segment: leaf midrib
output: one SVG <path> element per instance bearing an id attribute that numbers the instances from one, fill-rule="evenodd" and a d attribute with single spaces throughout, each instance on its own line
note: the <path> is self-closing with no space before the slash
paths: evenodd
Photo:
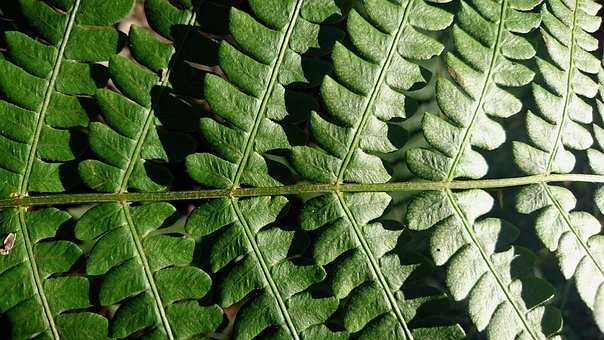
<path id="1" fill-rule="evenodd" d="M 39 111 L 35 128 L 26 163 L 25 172 L 19 184 L 18 190 L 19 196 L 23 196 L 27 195 L 29 180 L 36 157 L 38 146 L 40 139 L 41 132 L 45 122 L 45 118 L 61 67 L 64 56 L 64 52 L 74 25 L 76 16 L 81 0 L 75 0 L 73 6 L 69 15 L 67 24 L 61 42 L 57 51 L 56 56 L 49 81 L 45 91 L 42 106 Z"/>
<path id="2" fill-rule="evenodd" d="M 463 139 L 455 155 L 452 163 L 449 169 L 445 180 L 448 182 L 452 181 L 455 176 L 455 171 L 468 144 L 473 133 L 473 128 L 475 125 L 483 104 L 488 89 L 491 85 L 491 80 L 494 68 L 498 57 L 500 44 L 504 26 L 507 0 L 503 0 L 501 3 L 499 20 L 496 38 L 493 48 L 489 64 L 480 95 L 476 104 L 470 123 L 467 128 L 465 128 Z"/>
<path id="3" fill-rule="evenodd" d="M 69 14 L 68 21 L 61 42 L 57 51 L 54 63 L 44 96 L 43 102 L 38 114 L 33 136 L 27 158 L 25 170 L 18 187 L 19 198 L 27 195 L 29 180 L 36 157 L 42 129 L 44 125 L 46 115 L 62 63 L 64 52 L 70 36 L 81 0 L 75 0 L 71 11 Z M 58 331 L 49 305 L 45 294 L 42 281 L 39 274 L 32 243 L 27 228 L 25 214 L 25 210 L 22 208 L 18 210 L 19 215 L 20 231 L 23 236 L 37 295 L 40 299 L 43 311 L 49 325 L 50 330 L 54 339 L 60 339 Z"/>
<path id="4" fill-rule="evenodd" d="M 255 114 L 254 123 L 250 132 L 246 139 L 243 154 L 238 163 L 232 182 L 231 190 L 239 187 L 241 177 L 247 165 L 250 155 L 252 154 L 257 133 L 260 125 L 265 116 L 266 109 L 273 92 L 273 89 L 277 81 L 289 42 L 299 15 L 304 0 L 297 0 L 295 6 L 280 44 L 278 55 L 273 65 L 269 79 L 259 107 Z"/>
<path id="5" fill-rule="evenodd" d="M 18 212 L 19 216 L 20 231 L 23 236 L 31 271 L 32 276 L 37 294 L 41 301 L 43 311 L 48 322 L 52 335 L 54 339 L 60 339 L 56 325 L 44 291 L 42 280 L 40 277 L 33 247 L 27 227 L 25 215 L 26 210 L 24 208 L 20 208 Z"/>
<path id="6" fill-rule="evenodd" d="M 536 175 L 496 179 L 470 180 L 463 180 L 447 182 L 437 181 L 424 181 L 396 182 L 369 184 L 355 184 L 351 183 L 335 184 L 300 184 L 272 187 L 225 189 L 219 189 L 155 192 L 98 193 L 56 194 L 0 199 L 0 208 L 5 208 L 23 206 L 37 206 L 112 202 L 145 202 L 191 200 L 237 197 L 254 197 L 284 195 L 315 194 L 335 192 L 398 192 L 455 190 L 508 188 L 536 184 L 556 182 L 575 182 L 604 183 L 604 175 L 578 174 L 542 174 Z"/>
<path id="7" fill-rule="evenodd" d="M 126 169 L 120 183 L 118 191 L 120 193 L 127 192 L 129 179 L 136 165 L 140 159 L 140 154 L 147 137 L 149 130 L 153 124 L 155 116 L 155 111 L 158 104 L 152 103 L 150 108 L 145 111 L 146 117 L 142 128 L 137 136 L 135 137 L 136 143 L 128 162 Z M 159 98 L 163 93 L 165 88 L 168 84 L 171 72 L 180 55 L 182 50 L 182 46 L 188 38 L 191 28 L 195 21 L 197 16 L 197 9 L 204 0 L 199 0 L 193 8 L 191 15 L 185 23 L 186 29 L 181 40 L 177 41 L 175 48 L 175 52 L 167 69 L 155 86 L 160 88 L 157 95 Z"/>
<path id="8" fill-rule="evenodd" d="M 565 97 L 561 120 L 557 130 L 555 143 L 546 166 L 545 173 L 549 174 L 554 163 L 561 142 L 564 126 L 568 117 L 568 106 L 569 106 L 572 89 L 572 79 L 574 68 L 574 50 L 576 46 L 575 37 L 577 26 L 576 22 L 578 9 L 579 5 L 577 0 L 573 10 L 573 16 L 569 52 L 568 69 L 566 82 Z"/>
<path id="9" fill-rule="evenodd" d="M 409 14 L 409 10 L 413 5 L 415 0 L 408 0 L 394 36 L 386 57 L 383 63 L 376 81 L 372 89 L 366 104 L 360 121 L 356 127 L 353 138 L 349 145 L 343 161 L 340 166 L 335 183 L 342 183 L 345 172 L 360 142 L 361 136 L 365 128 L 367 121 L 371 115 L 371 109 L 380 89 L 381 85 L 384 81 L 395 53 L 397 53 L 397 47 L 400 41 L 401 36 L 407 23 Z"/>
<path id="10" fill-rule="evenodd" d="M 455 212 L 455 214 L 462 223 L 464 229 L 471 239 L 472 245 L 476 247 L 478 250 L 491 275 L 494 277 L 496 282 L 500 289 L 504 294 L 508 302 L 513 308 L 516 314 L 522 323 L 524 328 L 532 338 L 536 340 L 541 339 L 533 330 L 529 325 L 528 321 L 512 297 L 511 293 L 504 283 L 498 272 L 495 270 L 495 266 L 489 257 L 485 252 L 476 236 L 472 227 L 466 217 L 463 211 L 453 196 L 453 192 L 449 189 L 445 191 L 448 199 Z"/>
<path id="11" fill-rule="evenodd" d="M 405 334 L 405 338 L 409 340 L 415 340 L 399 306 L 396 299 L 390 290 L 388 283 L 382 272 L 378 262 L 374 256 L 360 228 L 361 228 L 346 203 L 341 192 L 337 191 L 336 194 L 339 204 L 344 211 L 348 220 L 349 220 L 355 235 L 361 245 L 361 249 L 369 263 L 369 267 L 373 275 L 377 280 L 383 291 L 386 296 L 386 299 L 398 322 L 401 326 Z"/>
<path id="12" fill-rule="evenodd" d="M 572 233 L 577 240 L 583 250 L 588 258 L 592 261 L 603 277 L 604 277 L 604 270 L 600 264 L 592 253 L 589 246 L 585 243 L 581 237 L 580 232 L 575 228 L 571 222 L 570 218 L 567 213 L 551 191 L 547 184 L 542 184 L 543 187 L 547 194 L 549 199 L 562 217 L 567 227 Z"/>
<path id="13" fill-rule="evenodd" d="M 286 305 L 276 284 L 273 279 L 269 268 L 257 243 L 253 232 L 240 209 L 237 198 L 232 198 L 231 203 L 244 232 L 247 241 L 251 247 L 252 253 L 256 260 L 260 265 L 262 273 L 269 285 L 269 289 L 277 302 L 279 309 L 285 320 L 288 329 L 294 340 L 299 340 L 298 332 L 295 327 Z"/>
<path id="14" fill-rule="evenodd" d="M 134 242 L 137 255 L 139 258 L 144 271 L 145 279 L 148 284 L 154 299 L 154 310 L 162 325 L 166 332 L 168 339 L 173 340 L 174 336 L 168 319 L 156 284 L 141 242 L 135 226 L 134 226 L 127 202 L 122 200 L 121 202 L 128 225 L 128 230 Z M 151 107 L 146 112 L 146 117 L 142 128 L 136 137 L 136 144 L 129 159 L 127 166 L 118 189 L 118 194 L 123 194 L 127 192 L 128 184 L 131 174 L 139 160 L 141 151 L 147 137 L 149 130 L 153 124 L 155 116 L 156 103 L 151 103 Z M 165 87 L 169 81 L 171 72 L 181 53 L 182 47 L 186 40 L 196 19 L 196 9 L 204 0 L 199 0 L 192 9 L 191 14 L 185 24 L 187 28 L 182 39 L 176 42 L 175 51 L 167 70 L 156 85 L 159 86 L 159 91 L 158 96 L 162 95 Z"/>
<path id="15" fill-rule="evenodd" d="M 261 267 L 262 274 L 269 285 L 269 289 L 276 301 L 281 314 L 284 319 L 289 332 L 294 340 L 299 340 L 298 332 L 293 322 L 286 305 L 271 275 L 270 270 L 256 241 L 255 236 L 239 207 L 238 200 L 232 193 L 239 188 L 240 180 L 254 149 L 255 140 L 261 123 L 265 117 L 266 108 L 273 92 L 289 43 L 291 37 L 304 0 L 297 0 L 280 43 L 279 51 L 272 67 L 268 83 L 262 96 L 260 104 L 254 116 L 254 123 L 251 130 L 246 138 L 242 156 L 237 163 L 237 167 L 234 175 L 231 181 L 232 183 L 231 188 L 223 190 L 231 197 L 230 201 L 237 216 L 237 219 L 243 228 L 246 240 L 250 247 L 253 255 L 256 261 Z"/>
<path id="16" fill-rule="evenodd" d="M 161 299 L 157 286 L 153 277 L 153 273 L 151 269 L 145 254 L 144 249 L 131 215 L 130 212 L 128 203 L 123 202 L 122 207 L 127 224 L 129 233 L 130 233 L 134 243 L 137 256 L 140 260 L 142 265 L 145 277 L 155 301 L 154 306 L 155 312 L 166 332 L 168 339 L 173 340 L 174 336 Z"/>

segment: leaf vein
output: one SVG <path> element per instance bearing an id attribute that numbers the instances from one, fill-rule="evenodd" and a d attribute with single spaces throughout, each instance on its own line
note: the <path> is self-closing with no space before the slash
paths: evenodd
<path id="1" fill-rule="evenodd" d="M 568 228 L 573 234 L 576 239 L 583 249 L 585 253 L 604 277 L 604 270 L 593 254 L 591 252 L 589 247 L 580 236 L 580 234 L 571 222 L 569 217 L 562 207 L 560 203 L 554 196 L 550 189 L 546 184 L 542 184 L 550 200 L 558 211 Z"/>
<path id="2" fill-rule="evenodd" d="M 568 106 L 569 106 L 572 88 L 571 86 L 573 73 L 574 61 L 575 37 L 577 25 L 576 21 L 579 3 L 576 1 L 573 11 L 572 27 L 570 39 L 569 56 L 568 67 L 564 105 L 562 109 L 562 116 L 556 132 L 556 140 L 546 166 L 546 174 L 550 173 L 561 142 L 563 130 L 565 124 L 568 117 Z"/>
<path id="3" fill-rule="evenodd" d="M 146 111 L 146 117 L 142 128 L 137 136 L 132 140 L 136 140 L 136 144 L 130 157 L 127 166 L 120 183 L 118 192 L 123 193 L 127 191 L 128 183 L 130 177 L 140 157 L 140 154 L 149 130 L 153 124 L 155 115 L 154 114 L 156 109 L 154 106 L 159 104 L 152 103 L 152 107 Z M 181 53 L 182 49 L 181 47 L 188 37 L 192 26 L 196 19 L 196 9 L 202 2 L 202 0 L 197 1 L 197 6 L 194 6 L 191 15 L 185 24 L 187 28 L 182 39 L 177 42 L 176 51 L 166 72 L 162 76 L 159 82 L 155 85 L 159 87 L 158 97 L 162 95 L 164 88 L 168 83 L 172 69 Z"/>
<path id="4" fill-rule="evenodd" d="M 298 340 L 299 338 L 298 333 L 293 323 L 291 316 L 290 316 L 284 301 L 272 277 L 263 255 L 259 248 L 251 229 L 240 209 L 236 198 L 231 199 L 231 203 L 243 228 L 247 241 L 251 247 L 252 251 L 257 263 L 259 263 L 261 267 L 263 276 L 264 276 L 268 283 L 272 294 L 276 299 L 280 311 L 284 318 L 289 331 L 294 339 Z"/>
<path id="5" fill-rule="evenodd" d="M 504 27 L 507 0 L 503 0 L 501 3 L 499 20 L 496 38 L 493 48 L 489 64 L 481 92 L 473 112 L 472 118 L 467 128 L 465 128 L 464 134 L 461 142 L 446 176 L 446 181 L 449 182 L 454 178 L 456 169 L 466 147 L 469 142 L 472 135 L 472 130 L 476 122 L 488 89 L 490 85 L 492 75 L 497 60 L 499 47 Z"/>
<path id="6" fill-rule="evenodd" d="M 382 65 L 378 78 L 375 83 L 365 107 L 361 120 L 357 126 L 352 140 L 348 146 L 348 149 L 343 161 L 338 171 L 336 183 L 341 183 L 345 172 L 360 141 L 360 138 L 370 115 L 372 105 L 378 95 L 380 86 L 385 78 L 389 67 L 396 52 L 400 38 L 408 21 L 409 11 L 414 3 L 414 0 L 409 0 L 405 8 L 394 37 L 389 47 L 388 53 L 385 60 Z"/>
<path id="7" fill-rule="evenodd" d="M 368 260 L 371 271 L 374 277 L 378 280 L 380 285 L 386 296 L 387 300 L 391 307 L 391 309 L 394 313 L 397 320 L 403 329 L 406 339 L 413 340 L 414 338 L 398 304 L 388 285 L 388 284 L 381 270 L 378 262 L 375 258 L 368 244 L 363 235 L 359 225 L 352 213 L 346 205 L 341 192 L 336 192 L 339 204 L 345 212 L 347 217 L 351 224 L 355 235 L 361 245 L 363 253 Z"/>
<path id="8" fill-rule="evenodd" d="M 41 301 L 44 313 L 49 323 L 49 326 L 54 339 L 60 339 L 56 325 L 44 291 L 43 285 L 39 273 L 31 240 L 27 228 L 25 214 L 26 210 L 22 207 L 19 211 L 19 215 L 20 229 L 23 236 L 32 274 L 35 284 L 36 291 Z"/>
<path id="9" fill-rule="evenodd" d="M 255 115 L 253 127 L 246 139 L 243 155 L 237 164 L 237 168 L 234 176 L 232 180 L 232 189 L 238 188 L 240 179 L 247 165 L 249 158 L 253 151 L 254 142 L 260 125 L 265 116 L 265 111 L 273 91 L 272 92 L 274 86 L 277 81 L 280 69 L 285 56 L 286 49 L 288 48 L 289 41 L 291 37 L 304 0 L 297 0 L 291 19 L 288 24 L 286 31 L 281 42 L 278 54 L 271 71 L 269 82 L 263 95 L 260 106 Z"/>
<path id="10" fill-rule="evenodd" d="M 122 207 L 125 215 L 129 231 L 132 237 L 136 250 L 137 255 L 141 261 L 146 280 L 151 290 L 155 303 L 155 311 L 166 331 L 167 335 L 170 340 L 175 339 L 164 309 L 163 304 L 150 267 L 148 261 L 144 252 L 144 248 L 139 238 L 139 236 L 130 213 L 128 203 L 122 203 Z"/>
<path id="11" fill-rule="evenodd" d="M 436 181 L 392 182 L 387 183 L 363 184 L 346 183 L 337 185 L 331 184 L 301 184 L 273 187 L 225 189 L 206 189 L 159 192 L 94 193 L 56 194 L 0 199 L 0 208 L 23 206 L 58 205 L 84 203 L 119 202 L 140 202 L 190 200 L 231 197 L 255 197 L 281 195 L 289 195 L 311 193 L 348 192 L 398 192 L 421 191 L 439 191 L 449 189 L 459 190 L 472 189 L 491 189 L 515 187 L 535 184 L 555 182 L 575 182 L 604 183 L 604 175 L 576 174 L 555 174 L 545 175 L 536 175 L 495 179 L 473 180 L 461 180 L 448 182 Z"/>
<path id="12" fill-rule="evenodd" d="M 452 192 L 449 188 L 446 192 L 447 197 L 457 216 L 457 217 L 462 223 L 466 232 L 470 237 L 473 245 L 477 248 L 484 262 L 487 266 L 489 271 L 496 281 L 499 287 L 504 294 L 508 302 L 513 308 L 516 314 L 522 323 L 524 328 L 532 338 L 536 340 L 540 338 L 529 325 L 528 321 L 517 305 L 512 297 L 510 292 L 503 282 L 499 274 L 495 269 L 493 264 L 485 252 L 470 225 L 468 220 L 453 196 Z"/>
<path id="13" fill-rule="evenodd" d="M 63 35 L 61 42 L 57 51 L 55 60 L 44 96 L 42 106 L 37 115 L 37 119 L 32 142 L 29 150 L 25 172 L 19 184 L 18 191 L 22 195 L 27 193 L 28 183 L 36 156 L 41 133 L 45 122 L 45 118 L 59 73 L 61 68 L 64 52 L 70 36 L 81 0 L 75 0 L 71 11 L 69 15 L 68 22 Z"/>

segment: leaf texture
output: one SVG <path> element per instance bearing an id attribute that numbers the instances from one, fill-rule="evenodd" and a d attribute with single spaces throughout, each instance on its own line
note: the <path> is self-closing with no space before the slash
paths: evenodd
<path id="1" fill-rule="evenodd" d="M 604 237 L 600 235 L 601 225 L 595 217 L 587 212 L 574 210 L 577 200 L 571 191 L 563 187 L 553 186 L 543 184 L 525 187 L 516 196 L 516 209 L 521 213 L 534 215 L 536 234 L 548 250 L 554 252 L 563 276 L 567 279 L 574 278 L 577 289 L 582 299 L 593 312 L 595 320 L 601 330 L 604 329 L 604 261 Z"/>
<path id="2" fill-rule="evenodd" d="M 604 75 L 600 45 L 601 5 L 591 0 L 13 0 L 0 3 L 0 338 L 19 339 L 418 339 L 526 339 L 599 338 L 604 331 L 604 261 L 600 245 L 604 195 Z"/>
<path id="3" fill-rule="evenodd" d="M 290 148 L 290 142 L 283 127 L 279 122 L 289 119 L 298 120 L 318 104 L 305 93 L 292 90 L 294 84 L 304 87 L 315 87 L 329 69 L 329 65 L 322 60 L 311 55 L 312 50 L 321 47 L 324 53 L 328 52 L 336 39 L 341 36 L 341 32 L 325 24 L 344 15 L 337 1 L 330 0 L 317 2 L 306 0 L 254 0 L 249 2 L 254 16 L 234 8 L 230 12 L 230 30 L 237 47 L 225 41 L 220 44 L 219 55 L 220 65 L 228 80 L 212 75 L 205 77 L 205 96 L 212 109 L 221 119 L 205 118 L 201 119 L 201 131 L 206 141 L 212 148 L 213 153 L 197 153 L 187 158 L 187 171 L 198 183 L 215 188 L 226 188 L 237 187 L 241 184 L 258 187 L 281 185 L 279 181 L 269 174 L 272 162 L 262 155 L 267 151 Z M 286 99 L 293 104 L 286 106 Z"/>
<path id="4" fill-rule="evenodd" d="M 535 257 L 528 249 L 512 245 L 519 233 L 514 226 L 500 219 L 490 217 L 478 219 L 492 209 L 493 198 L 483 190 L 469 190 L 455 193 L 451 192 L 426 192 L 417 197 L 409 206 L 406 218 L 410 228 L 418 230 L 433 228 L 433 233 L 430 241 L 430 252 L 436 265 L 446 265 L 446 280 L 448 288 L 455 300 L 467 300 L 469 315 L 479 331 L 484 331 L 490 339 L 512 339 L 517 338 L 538 339 L 553 337 L 562 329 L 562 318 L 559 310 L 547 303 L 553 299 L 555 292 L 553 287 L 545 281 L 534 276 L 532 267 Z"/>
<path id="5" fill-rule="evenodd" d="M 211 279 L 204 271 L 191 265 L 195 247 L 195 242 L 191 237 L 161 229 L 162 224 L 175 212 L 175 208 L 167 203 L 151 203 L 133 207 L 115 203 L 105 203 L 93 207 L 84 214 L 75 226 L 75 236 L 82 241 L 95 241 L 86 259 L 86 275 L 102 278 L 98 293 L 98 299 L 101 306 L 120 305 L 110 322 L 110 336 L 116 338 L 124 338 L 143 330 L 152 338 L 182 339 L 214 331 L 222 321 L 222 311 L 216 305 L 204 306 L 199 304 L 197 300 L 203 298 L 211 286 Z"/>
<path id="6" fill-rule="evenodd" d="M 442 295 L 437 292 L 422 293 L 418 298 L 407 298 L 402 290 L 403 283 L 408 288 L 413 286 L 412 273 L 419 268 L 418 262 L 403 266 L 395 250 L 402 232 L 400 228 L 396 229 L 387 228 L 380 223 L 371 221 L 383 214 L 391 199 L 387 193 L 356 193 L 343 196 L 333 194 L 316 197 L 307 201 L 301 211 L 300 219 L 302 228 L 311 231 L 317 230 L 313 234 L 312 254 L 317 264 L 330 268 L 327 279 L 335 297 L 341 300 L 340 312 L 343 326 L 349 332 L 361 338 L 372 338 L 383 336 L 394 339 L 435 338 L 449 336 L 453 338 L 463 338 L 464 332 L 459 326 L 440 323 L 427 327 L 411 323 L 417 312 L 431 303 L 444 302 Z"/>
<path id="7" fill-rule="evenodd" d="M 591 34 L 600 26 L 601 18 L 596 15 L 601 5 L 588 1 L 566 2 L 551 0 L 542 8 L 543 24 L 541 35 L 549 60 L 537 58 L 537 64 L 543 77 L 542 84 L 532 84 L 532 92 L 538 113 L 527 112 L 526 126 L 532 146 L 521 142 L 514 142 L 514 160 L 522 172 L 529 174 L 537 174 L 554 172 L 569 173 L 576 167 L 576 157 L 568 150 L 586 150 L 592 146 L 594 139 L 585 125 L 594 122 L 592 100 L 598 93 L 599 85 L 590 77 L 601 71 L 601 63 L 591 52 L 597 49 L 597 42 Z M 596 321 L 602 330 L 602 311 L 595 302 L 597 290 L 602 281 L 602 258 L 598 251 L 598 238 L 596 234 L 600 231 L 600 223 L 587 212 L 571 212 L 575 204 L 575 197 L 567 189 L 545 185 L 524 188 L 517 197 L 517 210 L 523 214 L 538 211 L 535 223 L 535 231 L 545 246 L 556 255 L 564 278 L 574 278 L 581 298 L 594 313 Z M 591 167 L 597 169 L 598 150 L 592 149 L 587 152 Z M 532 202 L 522 201 L 531 198 Z M 596 129 L 594 136 L 598 137 Z"/>
<path id="8" fill-rule="evenodd" d="M 447 28 L 452 20 L 452 15 L 439 7 L 420 0 L 411 0 L 398 3 L 385 0 L 364 0 L 362 12 L 352 10 L 347 21 L 347 31 L 351 47 L 336 42 L 332 57 L 335 78 L 327 75 L 321 85 L 321 97 L 328 114 L 324 115 L 313 112 L 310 119 L 310 130 L 320 149 L 306 146 L 293 149 L 292 164 L 304 178 L 321 183 L 340 183 L 344 182 L 367 183 L 380 183 L 388 181 L 390 177 L 376 153 L 387 153 L 397 149 L 388 138 L 388 120 L 406 118 L 404 92 L 429 81 L 429 72 L 416 61 L 427 60 L 442 53 L 444 46 L 423 31 L 438 31 Z"/>
<path id="9" fill-rule="evenodd" d="M 596 15 L 601 6 L 591 1 L 568 1 L 550 0 L 542 7 L 543 23 L 541 34 L 549 59 L 536 58 L 536 62 L 543 80 L 532 84 L 532 93 L 536 107 L 535 112 L 527 111 L 526 124 L 530 145 L 522 142 L 514 142 L 514 159 L 520 170 L 527 174 L 556 173 L 567 173 L 572 171 L 576 164 L 575 156 L 565 148 L 576 150 L 586 150 L 592 145 L 593 139 L 589 131 L 584 125 L 593 122 L 593 108 L 585 99 L 596 97 L 598 85 L 589 75 L 598 73 L 600 69 L 600 62 L 590 51 L 597 49 L 597 43 L 589 33 L 594 32 L 600 26 L 601 18 Z"/>
<path id="10" fill-rule="evenodd" d="M 255 17 L 236 9 L 231 9 L 230 22 L 231 33 L 238 46 L 223 41 L 219 50 L 220 65 L 228 80 L 209 74 L 205 79 L 205 94 L 212 110 L 223 119 L 203 118 L 200 125 L 202 134 L 214 153 L 199 153 L 187 157 L 187 170 L 193 179 L 205 186 L 234 189 L 241 185 L 260 186 L 275 186 L 281 183 L 269 174 L 269 161 L 262 155 L 268 151 L 291 147 L 284 129 L 278 122 L 303 116 L 310 106 L 315 106 L 314 100 L 301 92 L 291 91 L 292 84 L 312 88 L 328 70 L 328 65 L 311 54 L 313 50 L 325 45 L 329 48 L 341 32 L 325 25 L 344 14 L 337 2 L 329 1 L 317 2 L 299 0 L 295 1 L 250 1 Z M 274 249 L 267 243 L 272 236 L 282 241 L 281 247 L 287 247 L 294 234 L 276 228 L 260 231 L 265 226 L 273 222 L 287 201 L 284 197 L 276 196 L 244 200 L 226 199 L 215 200 L 198 207 L 187 223 L 187 230 L 198 238 L 220 230 L 224 230 L 210 251 L 210 266 L 213 273 L 218 272 L 228 265 L 231 269 L 221 282 L 218 294 L 221 306 L 225 308 L 239 302 L 250 296 L 238 313 L 233 332 L 236 338 L 250 339 L 264 333 L 297 339 L 308 331 L 318 337 L 331 335 L 331 331 L 322 325 L 338 303 L 332 298 L 316 298 L 305 290 L 325 277 L 324 269 L 313 264 L 301 265 L 289 260 L 287 251 Z M 290 111 L 285 105 L 286 96 L 298 104 Z M 304 304 L 312 304 L 317 310 L 304 310 Z M 236 244 L 223 249 L 217 245 Z M 204 221 L 208 216 L 211 222 Z"/>
<path id="11" fill-rule="evenodd" d="M 186 61 L 191 62 L 197 60 L 182 51 L 187 47 L 215 49 L 216 42 L 201 39 L 192 33 L 201 1 L 188 2 L 183 0 L 178 6 L 166 0 L 145 1 L 145 12 L 152 28 L 171 43 L 165 43 L 156 37 L 153 32 L 141 27 L 131 26 L 129 36 L 129 44 L 134 60 L 121 56 L 113 56 L 108 64 L 111 79 L 121 93 L 106 89 L 98 90 L 95 96 L 106 124 L 94 121 L 89 128 L 89 141 L 91 149 L 100 159 L 80 162 L 79 171 L 84 182 L 94 190 L 108 192 L 123 192 L 128 190 L 153 191 L 163 191 L 169 187 L 174 177 L 164 163 L 181 161 L 196 149 L 196 141 L 184 132 L 193 131 L 199 117 L 191 103 L 183 99 L 183 95 L 193 95 L 183 90 L 183 82 L 191 83 L 186 77 L 203 77 L 199 72 L 193 72 L 183 58 L 188 57 Z M 178 119 L 173 116 L 178 112 Z"/>
<path id="12" fill-rule="evenodd" d="M 97 88 L 105 86 L 107 70 L 95 62 L 106 61 L 122 49 L 124 36 L 112 26 L 129 12 L 133 4 L 133 0 L 109 0 L 106 7 L 95 8 L 96 1 L 67 0 L 63 1 L 19 0 L 20 12 L 33 30 L 32 37 L 20 31 L 7 31 L 4 35 L 7 46 L 6 59 L 0 61 L 0 90 L 3 94 L 3 99 L 0 103 L 0 175 L 0 195 L 5 196 L 12 194 L 22 196 L 30 192 L 62 192 L 79 181 L 73 168 L 63 163 L 74 160 L 83 151 L 81 138 L 69 131 L 74 128 L 88 126 L 89 117 L 81 96 L 93 95 Z"/>
<path id="13" fill-rule="evenodd" d="M 426 113 L 422 120 L 423 135 L 431 148 L 416 148 L 407 152 L 407 165 L 414 174 L 422 178 L 440 181 L 450 181 L 458 177 L 477 179 L 486 176 L 489 167 L 485 158 L 474 149 L 493 150 L 505 143 L 507 133 L 497 119 L 507 118 L 521 111 L 523 103 L 511 93 L 509 88 L 525 86 L 533 80 L 534 73 L 520 61 L 535 57 L 535 51 L 529 40 L 521 35 L 539 27 L 541 19 L 540 15 L 531 10 L 540 4 L 540 0 L 530 1 L 507 1 L 472 0 L 461 2 L 451 34 L 454 50 L 444 57 L 450 78 L 439 78 L 436 85 L 436 98 L 441 114 Z"/>
<path id="14" fill-rule="evenodd" d="M 338 337 L 340 335 L 331 331 L 323 324 L 339 305 L 334 297 L 321 297 L 312 292 L 310 288 L 325 278 L 325 272 L 323 268 L 305 259 L 301 254 L 304 250 L 305 236 L 294 229 L 280 227 L 276 222 L 279 215 L 288 202 L 282 195 L 272 197 L 259 197 L 237 200 L 219 199 L 211 201 L 197 208 L 187 221 L 186 230 L 197 238 L 210 238 L 208 254 L 210 271 L 219 277 L 217 297 L 221 307 L 225 308 L 241 303 L 233 329 L 233 336 L 237 339 L 252 339 L 258 337 L 293 338 L 327 338 Z"/>
<path id="15" fill-rule="evenodd" d="M 5 293 L 0 304 L 0 312 L 8 322 L 10 327 L 2 335 L 12 339 L 23 339 L 35 336 L 42 338 L 52 338 L 77 339 L 84 335 L 90 338 L 106 338 L 108 322 L 103 316 L 85 310 L 93 304 L 89 295 L 90 285 L 89 279 L 81 275 L 69 275 L 82 253 L 81 248 L 74 242 L 58 238 L 58 230 L 71 220 L 70 215 L 55 208 L 48 208 L 30 212 L 18 208 L 0 211 L 0 234 L 11 234 L 15 237 L 14 245 L 4 254 L 0 256 L 0 286 Z"/>
<path id="16" fill-rule="evenodd" d="M 594 144 L 591 148 L 587 150 L 587 162 L 591 172 L 600 175 L 604 174 L 604 130 L 597 122 L 592 125 L 592 134 L 594 138 Z M 600 122 L 603 121 L 604 105 L 602 101 L 604 97 L 604 70 L 602 67 L 598 74 L 598 93 L 596 101 L 596 109 L 597 115 L 600 119 Z M 604 186 L 599 186 L 599 188 L 595 191 L 593 199 L 600 212 L 604 211 Z"/>

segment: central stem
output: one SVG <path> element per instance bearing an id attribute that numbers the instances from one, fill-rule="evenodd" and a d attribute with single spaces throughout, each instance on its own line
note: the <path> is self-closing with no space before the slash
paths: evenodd
<path id="1" fill-rule="evenodd" d="M 57 205 L 111 202 L 145 202 L 191 200 L 218 198 L 253 197 L 283 195 L 314 194 L 337 192 L 394 192 L 455 190 L 508 188 L 535 184 L 557 182 L 575 182 L 604 183 L 604 175 L 576 174 L 542 174 L 538 175 L 495 179 L 471 180 L 461 180 L 448 182 L 436 181 L 418 181 L 363 184 L 344 183 L 340 184 L 299 184 L 275 187 L 195 190 L 183 191 L 151 192 L 103 193 L 55 194 L 0 199 L 0 208 L 24 206 Z"/>

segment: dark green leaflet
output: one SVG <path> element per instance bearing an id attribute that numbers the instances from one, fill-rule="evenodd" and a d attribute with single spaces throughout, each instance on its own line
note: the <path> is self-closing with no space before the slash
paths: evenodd
<path id="1" fill-rule="evenodd" d="M 0 104 L 2 131 L 0 138 L 3 149 L 0 165 L 2 176 L 0 191 L 3 196 L 24 196 L 31 192 L 62 192 L 74 183 L 73 168 L 60 163 L 74 160 L 82 150 L 71 147 L 77 137 L 70 134 L 70 128 L 88 125 L 88 116 L 77 96 L 91 94 L 107 80 L 106 70 L 92 63 L 106 60 L 119 51 L 123 44 L 123 36 L 111 26 L 127 14 L 133 5 L 132 1 L 109 1 L 110 8 L 101 10 L 80 1 L 62 1 L 56 4 L 35 0 L 19 1 L 24 17 L 45 44 L 17 31 L 5 32 L 8 48 L 7 59 L 1 61 L 2 75 L 0 83 L 5 99 Z M 69 214 L 51 209 L 41 210 L 29 215 L 24 209 L 3 211 L 3 232 L 15 232 L 17 248 L 3 257 L 2 277 L 6 286 L 21 281 L 25 282 L 3 309 L 12 323 L 11 336 L 19 338 L 42 333 L 51 338 L 75 338 L 77 333 L 77 324 L 88 325 L 91 336 L 103 336 L 106 332 L 106 320 L 99 315 L 87 313 L 60 314 L 66 310 L 89 307 L 88 280 L 84 277 L 60 277 L 49 279 L 50 274 L 67 272 L 83 252 L 73 242 L 57 240 L 39 243 L 42 239 L 52 238 L 61 224 L 69 219 Z M 81 293 L 66 299 L 61 294 L 70 288 Z M 81 48 L 86 40 L 96 40 L 96 45 L 86 49 Z M 44 226 L 37 226 L 39 216 L 49 219 Z M 63 180 L 67 173 L 72 175 L 68 181 Z M 55 261 L 56 254 L 61 254 L 60 259 Z M 23 318 L 30 319 L 23 324 Z"/>
<path id="2" fill-rule="evenodd" d="M 0 47 L 0 268 L 0 326 L 9 338 L 233 338 L 328 339 L 362 338 L 441 339 L 486 338 L 494 339 L 598 338 L 604 318 L 604 281 L 600 229 L 604 176 L 602 157 L 602 65 L 599 54 L 600 5 L 590 0 L 241 0 L 107 0 L 15 0 L 0 4 Z"/>

